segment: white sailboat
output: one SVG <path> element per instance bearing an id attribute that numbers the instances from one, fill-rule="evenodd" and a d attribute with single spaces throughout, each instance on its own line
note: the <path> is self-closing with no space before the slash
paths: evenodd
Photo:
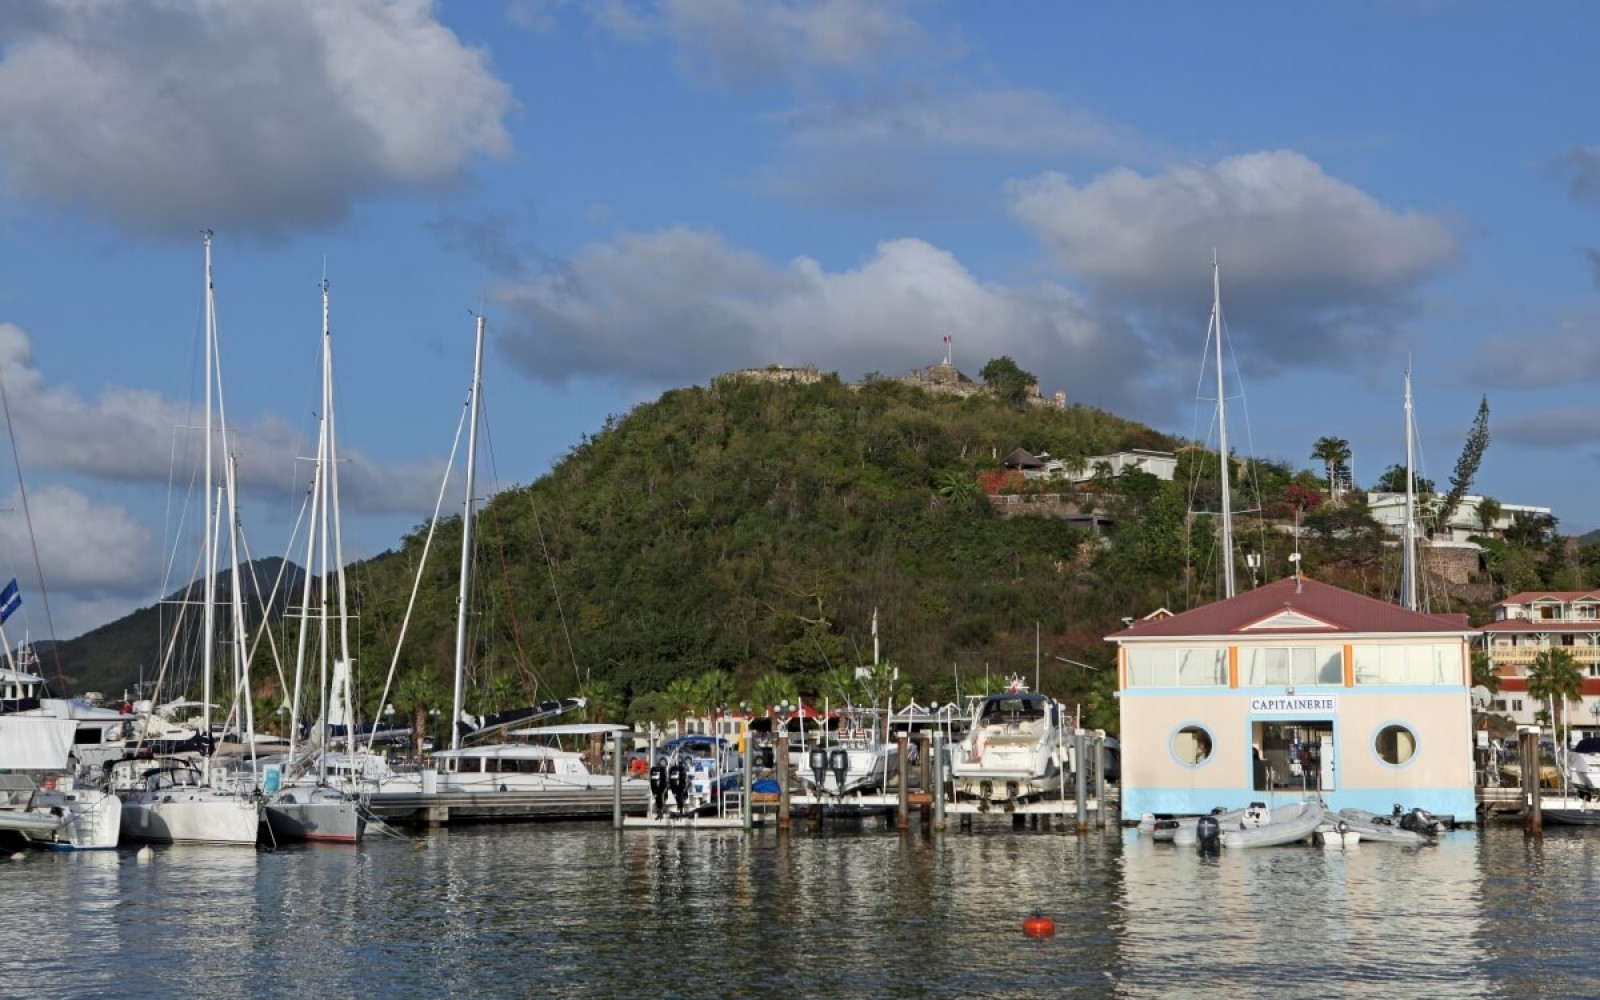
<path id="1" fill-rule="evenodd" d="M 199 756 L 125 760 L 117 763 L 112 775 L 123 800 L 122 834 L 125 839 L 144 842 L 254 846 L 257 838 L 261 812 L 253 773 L 217 768 L 208 750 Z M 211 233 L 205 233 L 205 343 L 204 484 L 207 494 L 203 555 L 202 662 L 201 735 L 209 744 L 216 637 L 216 580 L 219 556 L 218 538 L 225 524 L 228 529 L 232 600 L 232 654 L 235 699 L 247 689 L 242 676 L 244 631 L 235 524 L 235 475 L 230 461 L 224 461 L 223 482 L 217 482 L 215 460 L 218 434 L 225 443 L 227 430 L 221 391 L 215 300 L 211 259 Z M 252 729 L 248 699 L 242 698 L 245 731 Z"/>
<path id="2" fill-rule="evenodd" d="M 291 705 L 289 753 L 283 764 L 265 771 L 264 820 L 273 842 L 294 840 L 356 844 L 366 829 L 365 811 L 358 795 L 349 786 L 349 777 L 329 773 L 330 720 L 336 717 L 343 725 L 347 753 L 353 753 L 354 729 L 349 704 L 350 652 L 347 593 L 339 513 L 338 468 L 333 400 L 333 365 L 328 283 L 322 282 L 322 390 L 318 450 L 310 497 L 311 511 L 302 594 L 302 610 Z M 318 719 L 305 745 L 297 745 L 300 728 L 307 648 L 316 633 Z M 312 576 L 320 581 L 317 596 L 319 611 L 312 611 Z M 337 649 L 330 631 L 330 602 L 337 627 Z"/>

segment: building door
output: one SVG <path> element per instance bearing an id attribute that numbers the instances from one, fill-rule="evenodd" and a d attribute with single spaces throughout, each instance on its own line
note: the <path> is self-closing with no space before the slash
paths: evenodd
<path id="1" fill-rule="evenodd" d="M 1253 787 L 1258 791 L 1317 793 L 1331 791 L 1336 787 L 1335 762 L 1335 732 L 1332 720 L 1265 720 L 1252 723 L 1252 739 L 1255 768 Z"/>

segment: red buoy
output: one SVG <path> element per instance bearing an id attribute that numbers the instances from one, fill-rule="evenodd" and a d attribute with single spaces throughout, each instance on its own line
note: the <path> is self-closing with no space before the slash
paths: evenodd
<path id="1" fill-rule="evenodd" d="M 1053 936 L 1056 928 L 1054 920 L 1038 911 L 1023 921 L 1023 930 L 1026 936 L 1033 938 L 1043 938 Z"/>

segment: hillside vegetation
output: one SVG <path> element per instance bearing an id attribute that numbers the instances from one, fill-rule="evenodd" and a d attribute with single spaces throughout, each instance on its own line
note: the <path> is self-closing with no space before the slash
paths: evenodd
<path id="1" fill-rule="evenodd" d="M 1103 637 L 1161 606 L 1180 611 L 1219 596 L 1214 516 L 1198 514 L 1218 493 L 1217 456 L 1092 407 L 1028 407 L 997 393 L 957 399 L 880 378 L 852 388 L 831 377 L 810 385 L 724 377 L 708 387 L 674 390 L 587 437 L 537 483 L 503 491 L 483 507 L 475 525 L 467 704 L 478 713 L 575 693 L 589 695 L 591 716 L 631 721 L 790 697 L 864 697 L 853 668 L 872 663 L 874 612 L 883 666 L 867 687 L 941 703 L 1016 673 L 1083 708 L 1086 724 L 1116 728 L 1111 655 Z M 352 568 L 352 594 L 360 610 L 357 696 L 369 716 L 379 710 L 385 675 L 395 659 L 398 681 L 386 701 L 421 722 L 449 711 L 462 522 L 457 518 L 438 526 L 402 643 L 399 638 L 428 533 L 419 528 L 390 553 Z M 1301 519 L 1301 567 L 1321 579 L 1392 600 L 1398 580 L 1397 556 L 1360 505 L 1323 505 L 1316 476 L 1277 462 L 1238 463 L 1243 495 L 1239 548 L 1261 554 L 1262 580 L 1289 573 L 1295 537 L 1270 525 Z M 1142 473 L 1099 474 L 1057 504 L 994 504 L 984 489 L 1061 490 L 1063 484 L 1022 484 L 999 472 L 1005 455 L 1018 447 L 1084 464 L 1089 457 L 1135 447 L 1180 452 L 1179 475 L 1170 483 Z M 1583 571 L 1554 537 L 1554 523 L 1490 555 L 1536 583 Z M 156 641 L 119 623 L 62 648 L 69 672 L 118 691 L 96 636 L 136 651 Z M 253 668 L 261 713 L 270 714 L 283 695 L 263 648 Z M 1114 528 L 1103 539 L 1057 515 L 1101 513 Z M 1485 611 L 1483 602 L 1438 610 Z M 278 650 L 293 648 L 281 624 Z"/>

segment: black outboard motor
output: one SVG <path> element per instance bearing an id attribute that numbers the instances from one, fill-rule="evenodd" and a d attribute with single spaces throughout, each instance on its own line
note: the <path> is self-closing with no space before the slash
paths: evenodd
<path id="1" fill-rule="evenodd" d="M 668 787 L 667 768 L 664 762 L 657 762 L 649 768 L 649 785 L 656 813 L 660 813 L 663 808 Z"/>
<path id="2" fill-rule="evenodd" d="M 688 788 L 688 769 L 682 762 L 675 760 L 667 767 L 667 784 L 673 795 L 678 811 L 682 812 L 685 807 Z"/>
<path id="3" fill-rule="evenodd" d="M 840 792 L 844 791 L 845 780 L 849 765 L 849 759 L 848 752 L 842 748 L 833 748 L 828 755 L 828 764 L 834 775 Z"/>
<path id="4" fill-rule="evenodd" d="M 810 750 L 808 757 L 809 767 L 813 774 L 816 786 L 820 791 L 823 787 L 824 777 L 828 768 L 827 753 L 822 747 L 815 747 Z"/>
<path id="5" fill-rule="evenodd" d="M 1400 817 L 1399 824 L 1401 828 L 1432 837 L 1437 834 L 1441 825 L 1437 819 L 1430 813 L 1420 808 L 1414 808 Z"/>
<path id="6" fill-rule="evenodd" d="M 1196 828 L 1197 840 L 1202 849 L 1218 846 L 1220 839 L 1220 823 L 1216 815 L 1205 815 L 1198 818 Z"/>

